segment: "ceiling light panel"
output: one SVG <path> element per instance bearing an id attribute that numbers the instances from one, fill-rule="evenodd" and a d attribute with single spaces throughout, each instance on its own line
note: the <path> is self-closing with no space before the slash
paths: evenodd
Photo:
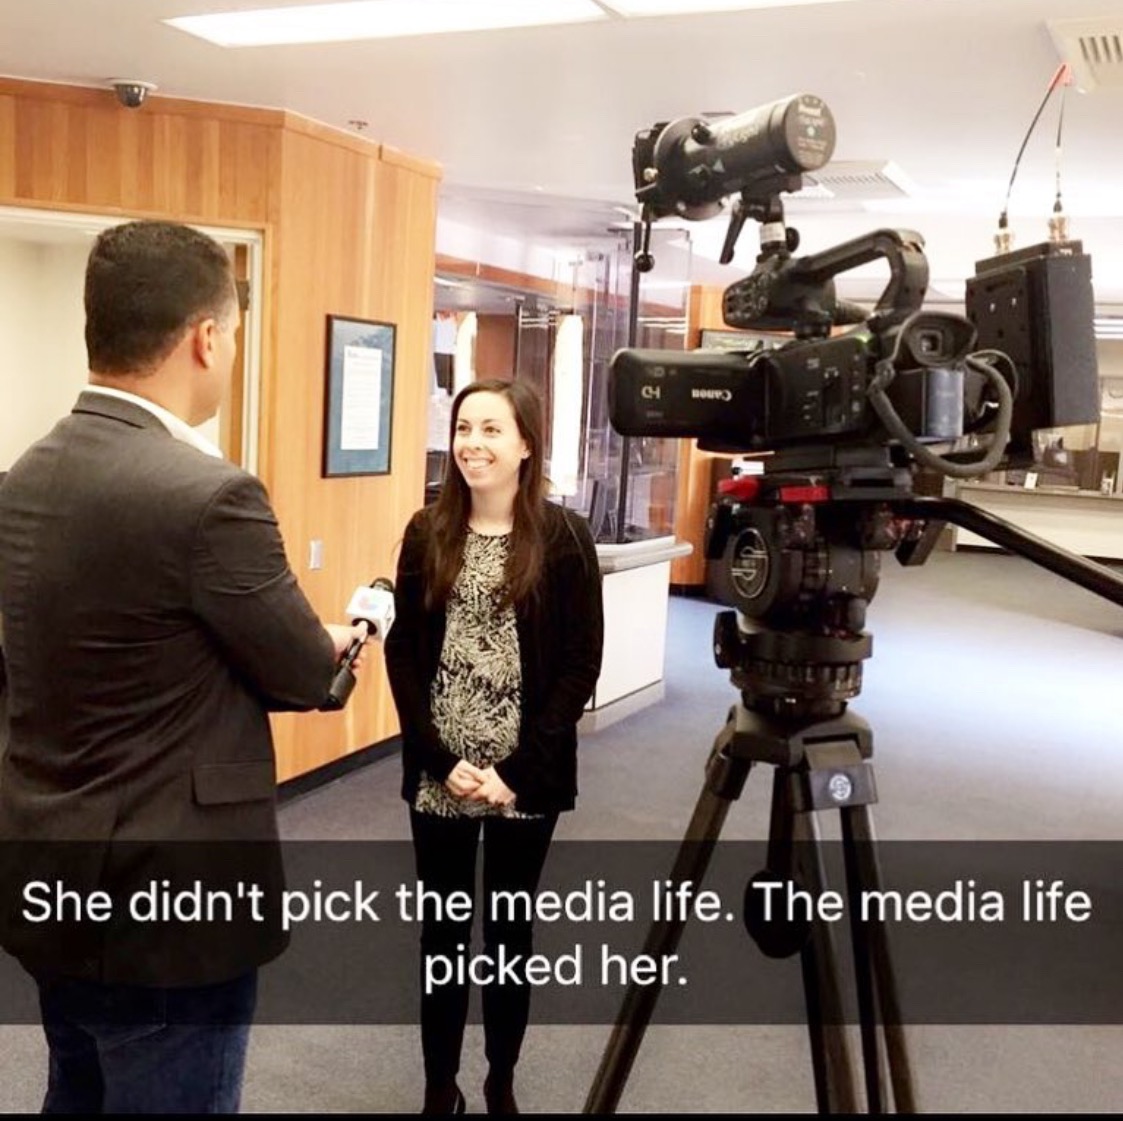
<path id="1" fill-rule="evenodd" d="M 841 2 L 846 0 L 606 0 L 606 6 L 622 16 L 630 18 L 637 17 L 681 15 L 788 7 Z"/>
<path id="2" fill-rule="evenodd" d="M 532 4 L 522 0 L 419 0 L 358 0 L 351 2 L 231 12 L 171 18 L 163 22 L 223 47 L 237 47 L 313 43 L 400 37 L 595 21 L 607 18 L 603 9 L 591 0 L 537 0 Z"/>

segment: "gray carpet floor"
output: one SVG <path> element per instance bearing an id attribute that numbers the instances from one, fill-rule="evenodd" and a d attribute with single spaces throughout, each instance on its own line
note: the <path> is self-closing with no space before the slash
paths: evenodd
<path id="1" fill-rule="evenodd" d="M 987 553 L 938 554 L 920 569 L 902 569 L 889 558 L 868 618 L 875 649 L 853 708 L 874 728 L 879 802 L 874 812 L 881 840 L 1121 840 L 1123 832 L 1123 610 L 1013 557 Z M 706 757 L 736 693 L 710 654 L 714 604 L 672 597 L 664 702 L 582 740 L 580 807 L 561 821 L 557 837 L 569 839 L 680 839 L 700 791 Z M 1114 1026 L 928 1026 L 906 1029 L 918 1104 L 923 1112 L 1117 1112 L 1123 1105 L 1123 1031 Z M 796 1026 L 661 1026 L 650 1028 L 621 1101 L 621 1113 L 804 1112 L 816 1109 L 806 1033 Z M 245 1112 L 416 1112 L 423 1080 L 416 1027 L 257 1025 L 252 1038 L 243 1103 Z M 289 840 L 382 840 L 408 837 L 405 809 L 398 796 L 399 763 L 389 758 L 287 804 L 282 811 L 282 831 Z M 525 1112 L 580 1112 L 610 1030 L 609 1026 L 531 1026 L 516 1085 Z M 45 1052 L 38 1028 L 0 1027 L 5 1086 L 0 1101 L 5 1112 L 36 1110 L 42 1098 Z M 757 768 L 730 812 L 722 838 L 755 840 L 767 837 L 770 782 Z M 482 1112 L 482 1032 L 469 1027 L 461 1079 L 471 1112 Z M 824 834 L 830 837 L 835 815 L 826 815 Z"/>

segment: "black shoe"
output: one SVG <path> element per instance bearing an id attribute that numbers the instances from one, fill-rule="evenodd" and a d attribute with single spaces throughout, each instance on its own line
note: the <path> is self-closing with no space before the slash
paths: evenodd
<path id="1" fill-rule="evenodd" d="M 460 1115 L 466 1112 L 466 1103 L 464 1095 L 456 1084 L 452 1084 L 426 1088 L 422 1114 Z"/>
<path id="2" fill-rule="evenodd" d="M 488 1115 L 511 1115 L 520 1113 L 513 1091 L 513 1075 L 501 1076 L 494 1076 L 490 1073 L 486 1078 L 483 1089 Z"/>

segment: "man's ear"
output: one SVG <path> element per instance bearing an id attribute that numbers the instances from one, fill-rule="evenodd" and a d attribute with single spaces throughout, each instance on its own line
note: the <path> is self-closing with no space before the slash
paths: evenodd
<path id="1" fill-rule="evenodd" d="M 216 360 L 215 349 L 217 326 L 216 320 L 211 316 L 198 321 L 190 328 L 192 353 L 195 358 L 200 364 L 209 369 L 213 366 Z"/>

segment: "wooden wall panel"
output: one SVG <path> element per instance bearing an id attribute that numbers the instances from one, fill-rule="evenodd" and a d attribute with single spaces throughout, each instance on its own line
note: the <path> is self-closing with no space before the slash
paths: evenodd
<path id="1" fill-rule="evenodd" d="M 123 109 L 108 91 L 0 79 L 0 204 L 175 220 L 263 230 L 265 291 L 252 294 L 263 315 L 259 471 L 271 494 L 294 568 L 315 608 L 326 619 L 340 619 L 353 585 L 393 571 L 404 524 L 423 497 L 438 168 L 433 164 L 289 113 L 151 97 L 140 110 Z M 325 328 L 328 313 L 396 323 L 397 335 L 391 474 L 375 478 L 321 479 Z M 379 651 L 373 648 L 359 687 L 345 713 L 275 717 L 280 778 L 293 777 L 397 733 L 398 726 Z M 314 573 L 306 568 L 309 539 L 324 542 L 325 567 Z"/>
<path id="2" fill-rule="evenodd" d="M 326 617 L 338 617 L 355 584 L 395 572 L 397 549 L 407 519 L 422 502 L 437 180 L 303 132 L 285 132 L 281 179 L 290 186 L 277 227 L 285 267 L 277 271 L 277 308 L 280 330 L 269 458 L 278 508 L 294 510 L 284 529 L 294 564 L 300 571 L 312 538 L 325 541 L 325 568 L 303 573 L 301 577 L 316 608 Z M 396 333 L 390 476 L 320 479 L 327 314 L 395 323 Z M 294 775 L 320 764 L 333 745 L 343 741 L 352 749 L 393 736 L 399 730 L 378 647 L 372 647 L 360 685 L 344 713 L 283 718 L 277 722 L 279 754 Z"/>
<path id="3" fill-rule="evenodd" d="M 475 370 L 478 378 L 511 378 L 514 374 L 515 345 L 517 330 L 516 316 L 512 315 L 479 314 L 475 349 Z"/>
<path id="4" fill-rule="evenodd" d="M 287 115 L 279 111 L 215 106 L 152 97 L 137 111 L 120 107 L 111 92 L 0 79 L 0 192 L 11 204 L 52 205 L 246 225 L 261 225 L 280 184 L 269 177 L 270 153 L 287 125 Z"/>
<path id="5" fill-rule="evenodd" d="M 17 164 L 15 156 L 16 146 L 16 101 L 14 97 L 3 92 L 4 87 L 0 86 L 0 197 L 14 197 L 16 193 L 16 176 Z"/>
<path id="6" fill-rule="evenodd" d="M 84 131 L 87 137 L 86 161 L 82 167 L 84 190 L 77 190 L 71 201 L 78 205 L 86 204 L 96 208 L 104 207 L 121 208 L 127 206 L 126 199 L 130 193 L 124 186 L 126 174 L 132 177 L 133 161 L 125 156 L 126 134 L 123 130 L 124 122 L 117 112 L 108 110 L 91 110 L 84 112 Z M 29 189 L 35 191 L 35 185 L 29 185 Z M 207 213 L 202 209 L 196 213 Z"/>

